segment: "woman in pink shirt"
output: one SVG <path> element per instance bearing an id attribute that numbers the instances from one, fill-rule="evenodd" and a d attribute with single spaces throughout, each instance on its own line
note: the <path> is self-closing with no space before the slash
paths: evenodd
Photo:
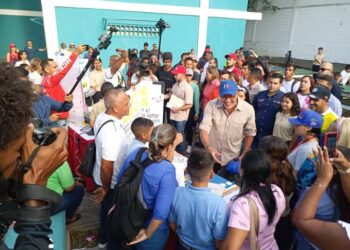
<path id="1" fill-rule="evenodd" d="M 18 50 L 15 44 L 13 43 L 12 42 L 9 46 L 9 51 L 6 56 L 6 61 L 13 65 L 15 64 L 18 59 Z"/>
<path id="2" fill-rule="evenodd" d="M 262 150 L 250 150 L 241 161 L 241 173 L 242 177 L 240 194 L 230 202 L 228 230 L 226 237 L 222 244 L 222 249 L 227 250 L 250 249 L 250 238 L 249 234 L 250 228 L 250 210 L 247 198 L 248 196 L 254 202 L 258 210 L 259 216 L 259 228 L 257 238 L 257 242 L 261 250 L 267 249 L 272 250 L 279 249 L 274 237 L 274 233 L 276 225 L 279 220 L 281 215 L 285 208 L 285 201 L 284 194 L 278 186 L 270 184 L 271 164 L 267 155 Z"/>
<path id="3" fill-rule="evenodd" d="M 219 97 L 219 88 L 220 84 L 219 77 L 219 73 L 217 67 L 211 66 L 210 65 L 207 69 L 206 76 L 206 80 L 203 84 L 201 88 L 201 96 L 200 107 L 202 111 L 203 111 L 206 105 L 209 101 L 218 97 Z"/>

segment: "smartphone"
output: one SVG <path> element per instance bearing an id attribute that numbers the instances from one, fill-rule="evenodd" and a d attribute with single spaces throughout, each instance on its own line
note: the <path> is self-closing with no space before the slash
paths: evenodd
<path id="1" fill-rule="evenodd" d="M 248 50 L 244 50 L 243 53 L 245 57 L 249 57 L 251 54 L 252 53 Z"/>
<path id="2" fill-rule="evenodd" d="M 326 132 L 324 135 L 324 146 L 326 146 L 328 151 L 328 154 L 330 158 L 334 158 L 336 153 L 336 147 L 337 133 L 335 132 Z"/>

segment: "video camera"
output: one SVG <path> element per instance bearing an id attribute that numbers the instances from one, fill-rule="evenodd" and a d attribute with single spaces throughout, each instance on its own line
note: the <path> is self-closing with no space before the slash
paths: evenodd
<path id="1" fill-rule="evenodd" d="M 130 61 L 136 60 L 138 57 L 138 51 L 135 47 L 134 49 L 128 49 L 128 54 Z"/>
<path id="2" fill-rule="evenodd" d="M 107 49 L 110 44 L 111 44 L 111 40 L 112 36 L 113 33 L 118 31 L 116 27 L 115 26 L 111 26 L 108 31 L 110 32 L 107 34 L 103 34 L 99 37 L 98 41 L 99 40 L 98 50 Z"/>
<path id="3" fill-rule="evenodd" d="M 43 128 L 43 123 L 39 118 L 35 118 L 31 120 L 34 126 L 34 130 L 32 138 L 34 143 L 41 146 L 45 146 L 49 145 L 55 141 L 57 137 L 56 133 L 54 133 L 51 129 L 47 128 Z"/>
<path id="4" fill-rule="evenodd" d="M 148 77 L 150 74 L 151 69 L 150 68 L 150 64 L 149 64 L 142 63 L 138 64 L 136 71 L 136 75 L 139 77 Z"/>

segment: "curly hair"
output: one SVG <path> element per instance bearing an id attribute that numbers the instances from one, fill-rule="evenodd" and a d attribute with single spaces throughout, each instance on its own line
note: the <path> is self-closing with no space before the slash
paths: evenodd
<path id="1" fill-rule="evenodd" d="M 0 132 L 0 150 L 5 150 L 8 144 L 17 139 L 23 134 L 32 117 L 32 104 L 35 98 L 31 82 L 18 79 L 18 71 L 11 65 L 7 63 L 1 63 L 0 66 Z"/>
<path id="2" fill-rule="evenodd" d="M 291 116 L 295 116 L 299 115 L 300 111 L 301 111 L 300 106 L 300 102 L 299 104 L 298 96 L 294 93 L 290 92 L 285 94 L 284 93 L 282 100 L 283 98 L 287 98 L 292 102 L 291 115 Z"/>

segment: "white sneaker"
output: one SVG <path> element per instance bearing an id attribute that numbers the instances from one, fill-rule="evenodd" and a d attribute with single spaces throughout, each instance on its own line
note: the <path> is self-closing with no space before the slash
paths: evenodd
<path id="1" fill-rule="evenodd" d="M 98 248 L 101 249 L 105 249 L 107 247 L 107 243 L 98 243 Z"/>
<path id="2" fill-rule="evenodd" d="M 186 153 L 189 154 L 190 154 L 192 150 L 192 146 L 187 146 Z"/>

